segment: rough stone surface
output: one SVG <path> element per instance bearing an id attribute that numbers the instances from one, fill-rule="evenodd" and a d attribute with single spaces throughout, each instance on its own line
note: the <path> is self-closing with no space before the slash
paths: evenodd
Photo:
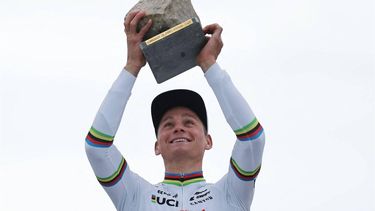
<path id="1" fill-rule="evenodd" d="M 146 16 L 141 20 L 137 27 L 138 30 L 147 23 L 148 19 L 152 19 L 153 24 L 149 32 L 145 35 L 144 40 L 152 37 L 189 19 L 194 17 L 200 20 L 194 9 L 192 5 L 191 0 L 141 0 L 128 12 L 135 10 L 141 10 L 146 12 Z"/>
<path id="2" fill-rule="evenodd" d="M 196 58 L 205 44 L 207 42 L 201 25 L 196 18 L 193 18 L 191 24 L 155 42 L 148 44 L 146 42 L 142 42 L 140 46 L 157 82 L 161 83 L 197 65 Z"/>

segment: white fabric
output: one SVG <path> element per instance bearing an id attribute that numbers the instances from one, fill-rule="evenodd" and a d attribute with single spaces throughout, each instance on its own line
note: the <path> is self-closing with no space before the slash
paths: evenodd
<path id="1" fill-rule="evenodd" d="M 172 210 L 191 210 L 207 211 L 250 210 L 250 207 L 254 192 L 255 177 L 248 180 L 240 179 L 238 175 L 230 165 L 228 172 L 222 179 L 213 184 L 202 181 L 184 186 L 179 186 L 171 184 L 160 183 L 156 185 L 151 184 L 130 170 L 129 166 L 127 165 L 124 173 L 117 183 L 109 187 L 103 186 L 113 202 L 117 210 L 137 210 L 141 211 L 152 210 L 161 210 L 165 211 Z M 212 88 L 216 96 L 226 118 L 233 131 L 240 129 L 254 120 L 255 117 L 249 106 L 233 84 L 229 76 L 218 64 L 213 64 L 206 73 L 205 76 L 209 84 Z M 114 136 L 120 123 L 121 118 L 135 81 L 135 77 L 125 71 L 123 71 L 114 83 L 103 102 L 94 121 L 93 126 L 96 130 L 108 135 Z M 114 174 L 119 168 L 122 156 L 114 145 L 107 147 L 96 147 L 90 144 L 86 140 L 86 152 L 96 176 L 100 178 L 108 177 Z M 236 140 L 232 153 L 232 158 L 242 171 L 249 172 L 254 171 L 260 167 L 264 145 L 264 133 L 262 131 L 254 140 L 248 141 L 244 141 Z"/>

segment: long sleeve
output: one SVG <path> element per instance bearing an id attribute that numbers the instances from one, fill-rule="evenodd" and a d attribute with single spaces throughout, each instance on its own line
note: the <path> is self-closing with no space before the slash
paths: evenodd
<path id="1" fill-rule="evenodd" d="M 263 129 L 246 101 L 235 87 L 228 74 L 217 64 L 212 65 L 205 74 L 205 76 L 217 99 L 227 121 L 237 138 L 231 155 L 229 171 L 218 183 L 229 193 L 227 197 L 229 202 L 235 204 L 242 210 L 249 210 L 253 196 L 255 180 L 260 170 L 262 160 L 262 156 L 265 140 Z"/>
<path id="2" fill-rule="evenodd" d="M 111 87 L 101 105 L 90 130 L 86 138 L 86 142 L 85 146 L 87 155 L 91 165 L 98 180 L 112 200 L 117 209 L 120 210 L 127 204 L 135 203 L 136 199 L 135 197 L 140 183 L 144 183 L 145 181 L 137 175 L 130 171 L 127 163 L 125 159 L 113 144 L 113 141 L 120 124 L 126 105 L 131 94 L 132 89 L 136 79 L 135 77 L 125 70 L 122 70 L 120 74 Z"/>

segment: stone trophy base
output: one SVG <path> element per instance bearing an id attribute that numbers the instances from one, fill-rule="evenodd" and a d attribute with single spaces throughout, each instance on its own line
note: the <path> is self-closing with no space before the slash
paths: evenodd
<path id="1" fill-rule="evenodd" d="M 140 47 L 152 71 L 157 83 L 161 83 L 190 69 L 196 66 L 196 57 L 204 46 L 206 42 L 205 36 L 198 18 L 192 18 L 148 39 L 140 44 Z"/>

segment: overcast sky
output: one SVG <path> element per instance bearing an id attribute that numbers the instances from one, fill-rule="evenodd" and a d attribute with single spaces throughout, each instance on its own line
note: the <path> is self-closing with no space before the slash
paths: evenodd
<path id="1" fill-rule="evenodd" d="M 216 21 L 223 26 L 224 47 L 218 62 L 231 76 L 237 87 L 248 101 L 266 131 L 266 144 L 261 172 L 258 177 L 252 210 L 261 211 L 375 211 L 375 134 L 375 100 L 374 91 L 375 73 L 374 17 L 375 9 L 373 0 L 285 0 L 247 1 L 193 0 L 193 4 L 204 26 Z M 104 96 L 126 62 L 126 45 L 123 30 L 123 18 L 127 12 L 137 1 L 59 0 L 1 0 L 0 5 L 0 210 L 114 210 L 114 206 L 95 178 L 84 151 L 84 139 Z M 200 69 L 195 68 L 162 84 L 157 84 L 147 66 L 139 75 L 127 107 L 115 142 L 134 171 L 154 184 L 163 180 L 164 172 L 162 160 L 153 153 L 154 134 L 150 114 L 150 103 L 154 96 L 163 91 L 174 88 L 190 88 L 202 94 L 207 104 L 210 131 L 214 141 L 214 148 L 207 152 L 204 163 L 204 175 L 209 182 L 215 182 L 226 173 L 231 150 L 235 139 L 221 112 L 217 102 Z"/>

